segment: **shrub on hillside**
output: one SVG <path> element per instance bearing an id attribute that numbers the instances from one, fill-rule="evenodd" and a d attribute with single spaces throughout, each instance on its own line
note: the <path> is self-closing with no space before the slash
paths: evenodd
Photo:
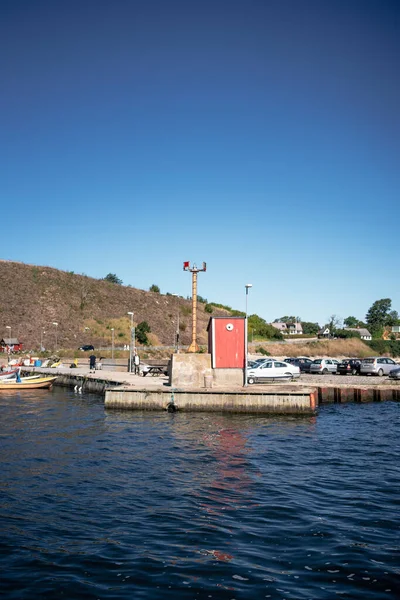
<path id="1" fill-rule="evenodd" d="M 256 347 L 256 353 L 258 353 L 266 356 L 270 356 L 270 354 L 266 349 L 261 346 L 260 345 L 257 349 Z"/>
<path id="2" fill-rule="evenodd" d="M 151 330 L 149 325 L 145 320 L 137 325 L 135 335 L 136 333 L 136 338 L 139 343 L 145 345 L 149 345 L 148 336 L 147 338 L 147 333 L 150 333 Z"/>
<path id="3" fill-rule="evenodd" d="M 118 278 L 116 274 L 108 273 L 105 278 L 104 276 L 104 281 L 120 285 L 122 285 L 122 280 L 119 278 Z"/>
<path id="4" fill-rule="evenodd" d="M 345 329 L 335 329 L 334 334 L 337 338 L 342 339 L 356 338 L 360 338 L 360 333 L 357 331 Z"/>
<path id="5" fill-rule="evenodd" d="M 386 340 L 378 339 L 374 339 L 366 343 L 370 346 L 376 353 L 380 355 L 385 354 L 391 354 L 391 356 L 396 357 L 400 356 L 400 341 Z"/>

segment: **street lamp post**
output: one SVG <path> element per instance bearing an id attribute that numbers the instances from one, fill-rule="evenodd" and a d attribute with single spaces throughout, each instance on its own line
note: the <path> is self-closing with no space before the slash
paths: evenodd
<path id="1" fill-rule="evenodd" d="M 43 335 L 46 333 L 42 328 L 41 333 L 41 338 L 40 349 L 42 353 L 44 351 L 43 342 Z"/>
<path id="2" fill-rule="evenodd" d="M 114 328 L 111 328 L 112 336 L 112 359 L 114 359 Z"/>
<path id="3" fill-rule="evenodd" d="M 249 290 L 252 286 L 252 284 L 246 284 L 245 287 L 246 293 L 246 297 L 245 320 L 245 363 L 244 378 L 245 380 L 243 385 L 247 387 L 248 383 L 247 380 L 248 358 L 248 315 L 247 317 L 248 309 L 248 294 Z"/>
<path id="4" fill-rule="evenodd" d="M 178 302 L 177 309 L 177 327 L 175 337 L 176 352 L 179 353 L 179 339 L 180 335 L 179 328 L 179 320 L 180 316 L 179 309 L 179 304 Z M 178 294 L 171 294 L 174 296 L 177 298 L 178 298 Z"/>
<path id="5" fill-rule="evenodd" d="M 57 336 L 58 322 L 54 322 L 52 323 L 55 327 L 55 351 L 57 351 L 57 345 L 58 347 L 57 340 Z"/>
<path id="6" fill-rule="evenodd" d="M 134 312 L 132 311 L 128 311 L 127 314 L 130 315 L 131 319 L 131 328 L 130 345 L 129 364 L 129 372 L 132 372 L 132 347 L 134 343 L 134 335 L 133 322 L 133 318 Z"/>

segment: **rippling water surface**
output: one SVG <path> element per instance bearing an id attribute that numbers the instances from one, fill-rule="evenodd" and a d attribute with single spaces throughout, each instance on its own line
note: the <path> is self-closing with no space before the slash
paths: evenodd
<path id="1" fill-rule="evenodd" d="M 236 415 L 105 412 L 102 397 L 77 395 L 56 387 L 52 392 L 0 393 L 0 526 L 1 595 L 6 599 L 67 598 L 109 599 L 270 598 L 275 599 L 400 598 L 399 445 L 400 405 L 394 403 L 324 406 L 317 418 L 274 418 Z"/>

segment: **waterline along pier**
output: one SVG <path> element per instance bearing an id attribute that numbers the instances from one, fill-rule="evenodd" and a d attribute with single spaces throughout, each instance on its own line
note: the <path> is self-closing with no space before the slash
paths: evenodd
<path id="1" fill-rule="evenodd" d="M 33 367 L 21 367 L 24 374 L 42 373 L 48 375 L 58 375 L 55 384 L 90 393 L 96 393 L 104 396 L 104 404 L 106 409 L 133 410 L 202 411 L 234 413 L 273 414 L 295 414 L 302 415 L 315 414 L 320 405 L 330 403 L 400 401 L 400 383 L 395 381 L 371 379 L 370 385 L 362 385 L 343 383 L 326 385 L 322 378 L 320 383 L 307 384 L 304 380 L 292 383 L 264 384 L 246 387 L 238 386 L 202 387 L 170 386 L 168 376 L 145 377 L 122 371 L 103 370 L 90 373 L 87 366 L 72 369 L 65 367 L 49 368 Z"/>

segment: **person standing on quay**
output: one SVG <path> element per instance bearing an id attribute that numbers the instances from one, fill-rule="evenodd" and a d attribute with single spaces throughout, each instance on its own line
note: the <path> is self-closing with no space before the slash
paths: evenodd
<path id="1" fill-rule="evenodd" d="M 96 360 L 96 356 L 97 355 L 93 354 L 89 356 L 90 365 L 90 372 L 95 372 Z"/>
<path id="2" fill-rule="evenodd" d="M 140 362 L 140 358 L 136 350 L 135 349 L 134 357 L 134 361 L 133 359 L 134 365 L 134 374 L 140 375 L 140 368 L 139 370 Z"/>

